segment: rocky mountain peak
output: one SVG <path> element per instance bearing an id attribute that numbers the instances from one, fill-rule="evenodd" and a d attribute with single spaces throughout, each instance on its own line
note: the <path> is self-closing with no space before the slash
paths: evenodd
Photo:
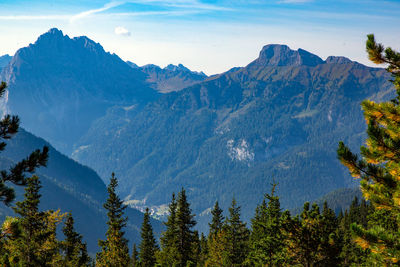
<path id="1" fill-rule="evenodd" d="M 307 51 L 302 49 L 294 50 L 290 49 L 287 45 L 271 44 L 263 47 L 260 53 L 258 58 L 250 64 L 255 64 L 261 66 L 302 66 L 300 65 L 309 66 L 315 66 L 324 62 L 321 58 Z"/>
<path id="2" fill-rule="evenodd" d="M 354 63 L 353 61 L 348 58 L 341 56 L 330 56 L 324 61 L 328 64 L 347 64 Z"/>
<path id="3" fill-rule="evenodd" d="M 6 55 L 0 56 L 0 69 L 7 66 L 10 61 L 11 61 L 12 57 L 7 54 Z"/>

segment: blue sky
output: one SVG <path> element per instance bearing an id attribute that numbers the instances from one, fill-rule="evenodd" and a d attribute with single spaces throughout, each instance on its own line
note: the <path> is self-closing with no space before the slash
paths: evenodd
<path id="1" fill-rule="evenodd" d="M 396 49 L 400 49 L 400 0 L 246 0 L 161 0 L 127 0 L 113 1 L 93 0 L 89 1 L 67 0 L 0 0 L 0 54 L 14 54 L 17 49 L 34 42 L 38 36 L 53 27 L 57 27 L 71 37 L 85 35 L 102 44 L 105 50 L 118 54 L 123 60 L 130 60 L 140 65 L 151 63 L 162 66 L 181 63 L 194 70 L 201 71 L 211 74 L 222 72 L 234 66 L 244 66 L 257 57 L 263 45 L 274 43 L 288 44 L 292 49 L 302 48 L 318 55 L 324 59 L 330 55 L 342 55 L 371 66 L 366 57 L 364 45 L 367 33 L 374 33 L 379 41 Z"/>

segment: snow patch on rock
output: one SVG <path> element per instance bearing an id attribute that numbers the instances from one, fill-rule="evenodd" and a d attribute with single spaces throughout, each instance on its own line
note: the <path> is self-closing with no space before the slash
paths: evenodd
<path id="1" fill-rule="evenodd" d="M 245 139 L 238 140 L 238 142 L 236 142 L 232 139 L 231 139 L 227 141 L 228 156 L 233 160 L 243 161 L 247 162 L 254 161 L 254 156 L 255 156 L 254 152 L 250 149 L 249 145 Z"/>

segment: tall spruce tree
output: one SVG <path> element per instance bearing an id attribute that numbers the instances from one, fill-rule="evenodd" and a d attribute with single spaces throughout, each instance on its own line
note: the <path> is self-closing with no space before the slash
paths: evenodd
<path id="1" fill-rule="evenodd" d="M 176 217 L 177 239 L 177 243 L 178 261 L 177 265 L 183 267 L 187 265 L 190 262 L 195 265 L 195 257 L 193 249 L 195 241 L 195 237 L 193 227 L 197 224 L 192 213 L 189 202 L 187 200 L 186 191 L 182 188 L 178 196 L 177 205 Z"/>
<path id="2" fill-rule="evenodd" d="M 74 226 L 74 220 L 70 212 L 67 215 L 65 224 L 63 228 L 63 233 L 65 237 L 65 240 L 61 242 L 61 245 L 63 253 L 63 266 L 89 266 L 90 258 L 87 252 L 87 245 L 82 240 L 82 235 L 76 232 Z"/>
<path id="3" fill-rule="evenodd" d="M 41 196 L 39 192 L 41 187 L 39 178 L 36 176 L 27 179 L 27 186 L 25 189 L 24 200 L 16 203 L 14 211 L 20 216 L 11 221 L 14 225 L 9 237 L 5 240 L 4 247 L 7 254 L 10 265 L 15 266 L 48 266 L 60 264 L 61 258 L 59 251 L 59 242 L 56 238 L 56 226 L 66 216 L 58 211 L 39 211 L 39 205 Z"/>
<path id="4" fill-rule="evenodd" d="M 131 262 L 130 266 L 133 267 L 138 267 L 139 265 L 139 254 L 136 247 L 136 244 L 133 244 L 131 260 Z"/>
<path id="5" fill-rule="evenodd" d="M 374 34 L 367 37 L 366 49 L 371 61 L 378 64 L 386 64 L 388 72 L 392 74 L 392 81 L 397 91 L 397 96 L 389 102 L 377 103 L 367 99 L 361 103 L 364 112 L 364 116 L 368 125 L 366 146 L 361 147 L 361 159 L 348 148 L 343 142 L 339 142 L 338 155 L 340 160 L 349 170 L 352 176 L 360 178 L 360 185 L 364 198 L 370 201 L 377 210 L 384 210 L 392 223 L 391 227 L 385 224 L 377 222 L 368 229 L 360 225 L 352 224 L 352 231 L 356 236 L 355 240 L 362 248 L 369 249 L 381 259 L 381 264 L 391 264 L 400 262 L 400 233 L 399 229 L 400 221 L 400 128 L 400 54 L 389 47 L 385 49 L 383 45 L 375 42 Z"/>
<path id="6" fill-rule="evenodd" d="M 139 246 L 140 251 L 139 252 L 139 258 L 140 266 L 151 267 L 155 265 L 156 261 L 156 252 L 158 251 L 158 247 L 155 239 L 153 234 L 153 230 L 151 225 L 150 222 L 150 215 L 149 210 L 147 207 L 145 212 L 143 221 L 141 229 L 141 242 Z"/>
<path id="7" fill-rule="evenodd" d="M 24 173 L 33 173 L 37 167 L 46 166 L 47 161 L 48 157 L 48 147 L 44 146 L 42 150 L 43 151 L 37 150 L 33 152 L 26 158 L 11 167 L 9 171 L 4 170 L 0 171 L 0 201 L 7 205 L 8 205 L 13 201 L 15 197 L 15 193 L 13 188 L 6 184 L 10 182 L 16 185 L 26 185 L 27 179 Z M 19 126 L 19 118 L 16 116 L 5 115 L 0 121 L 0 152 L 4 150 L 6 146 L 6 142 L 5 141 L 9 139 L 18 132 Z M 0 98 L 4 95 L 7 86 L 5 82 L 0 82 Z"/>
<path id="8" fill-rule="evenodd" d="M 123 267 L 128 266 L 130 260 L 128 244 L 128 240 L 124 236 L 124 231 L 122 230 L 126 225 L 127 217 L 124 216 L 124 211 L 126 207 L 116 193 L 116 187 L 118 186 L 118 182 L 113 172 L 107 189 L 108 193 L 108 198 L 106 202 L 103 206 L 107 210 L 108 222 L 107 220 L 108 229 L 106 233 L 106 241 L 99 240 L 99 246 L 101 247 L 101 251 L 96 256 L 96 266 L 119 267 Z"/>
<path id="9" fill-rule="evenodd" d="M 242 266 L 246 258 L 248 253 L 249 231 L 246 226 L 246 223 L 243 222 L 240 217 L 241 215 L 240 213 L 241 207 L 237 205 L 236 200 L 233 198 L 231 206 L 229 209 L 229 216 L 226 220 L 226 225 L 225 223 L 224 229 L 226 232 L 227 248 L 228 261 L 230 266 Z"/>
<path id="10" fill-rule="evenodd" d="M 282 213 L 281 211 L 279 197 L 274 195 L 276 184 L 272 184 L 271 194 L 266 194 L 264 199 L 261 205 L 257 207 L 255 216 L 252 220 L 252 231 L 250 237 L 250 251 L 246 262 L 253 266 L 281 266 L 284 260 L 284 252 L 283 254 L 284 247 L 285 235 L 282 226 L 281 217 Z M 268 205 L 266 202 L 268 199 Z"/>
<path id="11" fill-rule="evenodd" d="M 219 207 L 219 204 L 217 200 L 211 212 L 212 216 L 212 220 L 210 224 L 209 222 L 209 237 L 215 237 L 220 230 L 221 232 L 224 222 L 223 210 Z"/>
<path id="12" fill-rule="evenodd" d="M 161 245 L 161 249 L 157 256 L 157 262 L 163 266 L 172 266 L 178 262 L 178 243 L 177 239 L 178 233 L 178 229 L 176 224 L 176 220 L 177 204 L 174 193 L 173 192 L 171 202 L 169 205 L 169 214 L 168 218 L 166 222 L 164 222 L 166 229 L 161 235 L 160 241 Z"/>

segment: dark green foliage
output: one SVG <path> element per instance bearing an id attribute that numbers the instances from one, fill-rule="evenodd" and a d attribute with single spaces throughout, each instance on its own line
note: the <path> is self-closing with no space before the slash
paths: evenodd
<path id="1" fill-rule="evenodd" d="M 194 214 L 192 214 L 188 200 L 187 201 L 186 191 L 182 188 L 178 195 L 176 217 L 176 221 L 177 237 L 176 235 L 177 243 L 178 261 L 177 265 L 183 267 L 190 261 L 195 263 L 195 256 L 193 252 L 194 243 L 196 242 L 196 237 L 192 228 L 196 225 L 196 221 L 194 219 Z"/>
<path id="2" fill-rule="evenodd" d="M 226 232 L 227 245 L 226 249 L 227 251 L 229 264 L 233 266 L 241 266 L 244 262 L 247 256 L 248 250 L 249 235 L 250 233 L 248 229 L 246 228 L 246 224 L 242 221 L 240 217 L 240 213 L 241 207 L 237 205 L 236 200 L 233 198 L 231 206 L 229 209 L 229 216 L 227 217 L 224 229 Z"/>
<path id="3" fill-rule="evenodd" d="M 14 266 L 50 266 L 60 262 L 60 258 L 59 249 L 60 245 L 56 238 L 56 224 L 62 220 L 63 215 L 60 215 L 58 211 L 39 211 L 39 205 L 41 196 L 39 192 L 41 186 L 38 176 L 27 178 L 27 186 L 25 189 L 24 200 L 16 203 L 15 212 L 20 216 L 17 218 L 9 218 L 3 225 L 3 229 L 8 234 L 3 241 L 4 250 L 8 255 L 9 263 Z"/>
<path id="4" fill-rule="evenodd" d="M 161 245 L 161 250 L 158 255 L 157 259 L 159 263 L 163 266 L 173 266 L 178 260 L 178 251 L 177 249 L 178 245 L 177 241 L 178 229 L 176 224 L 176 220 L 177 204 L 174 192 L 172 195 L 172 199 L 169 205 L 169 215 L 166 222 L 164 222 L 166 229 L 161 235 L 160 241 Z"/>
<path id="5" fill-rule="evenodd" d="M 212 211 L 211 212 L 212 216 L 212 220 L 210 224 L 209 222 L 209 236 L 216 236 L 217 233 L 222 229 L 224 222 L 223 210 L 219 207 L 218 201 L 216 201 Z"/>
<path id="6" fill-rule="evenodd" d="M 75 227 L 79 233 L 83 234 L 83 239 L 87 244 L 88 252 L 93 255 L 98 251 L 97 239 L 103 239 L 107 228 L 107 213 L 105 209 L 99 209 L 107 198 L 107 187 L 98 175 L 91 169 L 63 155 L 56 150 L 44 140 L 33 135 L 20 128 L 19 132 L 11 139 L 7 141 L 7 147 L 0 155 L 0 169 L 7 169 L 15 163 L 19 161 L 36 148 L 45 146 L 49 146 L 49 158 L 46 168 L 39 168 L 35 172 L 40 178 L 41 183 L 43 187 L 41 191 L 41 201 L 40 208 L 43 210 L 53 210 L 70 211 L 74 215 Z M 143 219 L 143 213 L 135 209 L 128 207 L 125 214 L 130 218 L 125 231 L 131 242 L 140 242 L 140 226 Z M 0 222 L 5 220 L 7 216 L 16 216 L 11 208 L 0 203 Z M 162 227 L 162 223 L 152 218 L 151 221 L 155 233 L 160 234 Z M 18 201 L 23 198 L 24 188 L 17 186 L 15 188 Z"/>
<path id="7" fill-rule="evenodd" d="M 133 244 L 131 260 L 131 265 L 129 266 L 134 267 L 138 267 L 139 265 L 139 252 L 137 251 L 136 244 Z"/>
<path id="8" fill-rule="evenodd" d="M 344 266 L 357 265 L 361 265 L 365 263 L 370 251 L 364 250 L 354 242 L 350 227 L 353 223 L 361 225 L 364 227 L 368 227 L 368 219 L 372 212 L 373 214 L 373 207 L 363 199 L 362 199 L 361 203 L 356 196 L 349 209 L 345 211 L 342 215 L 338 217 L 339 225 L 339 232 L 342 238 L 342 250 L 340 254 L 340 260 Z"/>
<path id="9" fill-rule="evenodd" d="M 33 173 L 37 167 L 44 166 L 46 165 L 48 157 L 48 147 L 44 146 L 42 151 L 38 150 L 31 153 L 29 157 L 20 161 L 12 167 L 11 167 L 9 171 L 3 170 L 0 173 L 0 201 L 8 205 L 14 200 L 15 196 L 14 189 L 6 185 L 7 182 L 10 182 L 16 185 L 26 185 L 26 179 L 25 172 Z M 0 122 L 0 151 L 4 150 L 6 146 L 5 140 L 10 139 L 13 135 L 17 133 L 19 128 L 19 118 L 16 116 L 5 115 L 3 119 Z M 0 97 L 2 97 L 5 92 L 7 86 L 5 82 L 0 82 Z"/>
<path id="10" fill-rule="evenodd" d="M 96 254 L 96 265 L 101 266 L 106 266 L 121 267 L 128 266 L 130 259 L 128 245 L 128 240 L 124 236 L 124 231 L 122 230 L 126 225 L 127 218 L 123 215 L 126 207 L 123 202 L 116 193 L 116 187 L 118 186 L 118 182 L 113 172 L 109 184 L 107 188 L 109 197 L 103 206 L 107 210 L 108 222 L 107 221 L 108 228 L 106 234 L 106 241 L 99 240 L 99 245 L 102 251 Z"/>
<path id="11" fill-rule="evenodd" d="M 163 266 L 183 266 L 195 264 L 200 252 L 198 232 L 197 234 L 192 230 L 196 223 L 194 216 L 191 211 L 189 202 L 187 201 L 186 192 L 183 188 L 178 195 L 177 202 L 175 199 L 175 195 L 173 194 L 169 209 L 170 214 L 165 224 L 167 228 L 162 234 L 161 239 L 161 250 L 156 260 Z"/>
<path id="12" fill-rule="evenodd" d="M 141 242 L 139 246 L 140 251 L 139 252 L 139 258 L 140 266 L 150 267 L 155 265 L 156 261 L 156 252 L 158 251 L 158 247 L 155 239 L 153 234 L 153 230 L 151 225 L 150 222 L 150 216 L 149 209 L 147 208 L 145 213 L 141 230 L 141 238 L 142 238 Z"/>
<path id="13" fill-rule="evenodd" d="M 249 255 L 247 261 L 251 266 L 281 266 L 284 261 L 284 250 L 286 237 L 284 231 L 281 218 L 282 214 L 279 199 L 275 194 L 274 196 L 276 184 L 273 184 L 271 194 L 266 194 L 262 204 L 256 208 L 256 213 L 252 221 L 252 229 L 250 237 Z"/>
<path id="14" fill-rule="evenodd" d="M 66 266 L 89 266 L 90 261 L 90 257 L 88 256 L 86 243 L 82 242 L 82 235 L 76 232 L 74 228 L 74 220 L 71 214 L 72 213 L 68 213 L 65 224 L 63 228 L 63 232 L 65 239 L 61 244 L 62 249 L 64 258 L 62 263 Z"/>

